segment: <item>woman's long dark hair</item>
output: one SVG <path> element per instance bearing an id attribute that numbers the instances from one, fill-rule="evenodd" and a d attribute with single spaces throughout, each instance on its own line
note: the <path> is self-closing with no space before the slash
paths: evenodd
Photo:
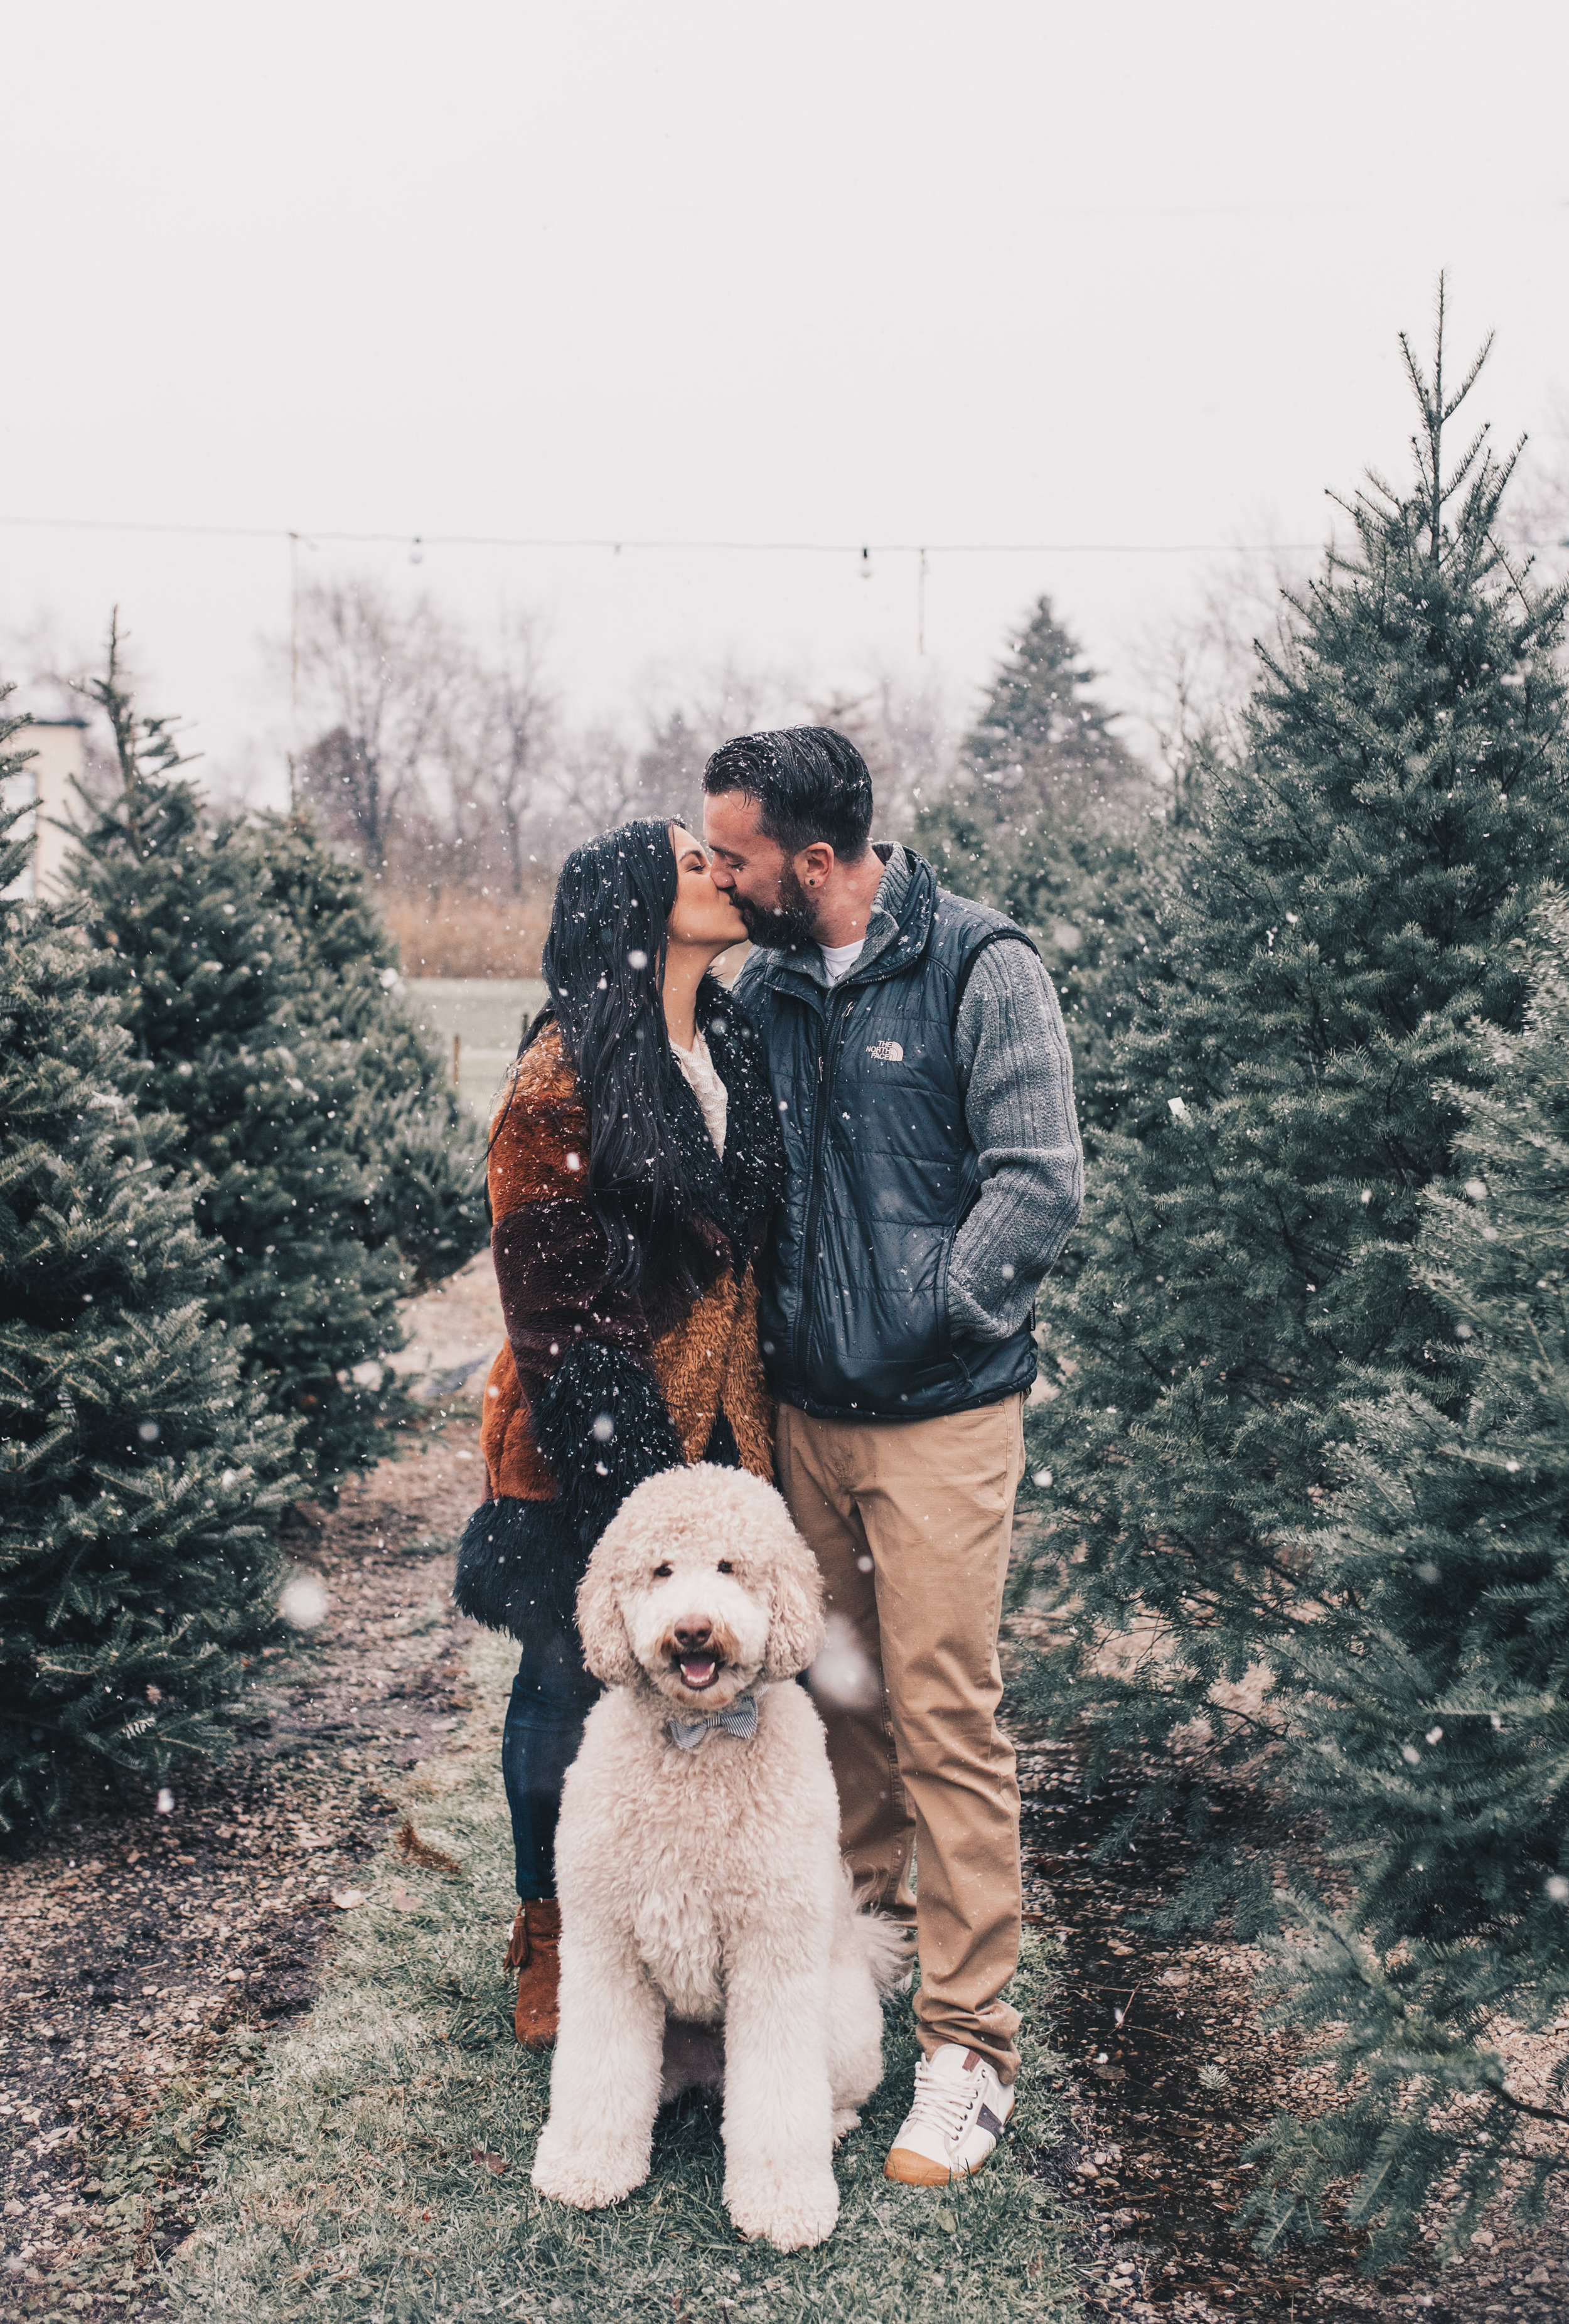
<path id="1" fill-rule="evenodd" d="M 574 850 L 560 872 L 542 964 L 550 1003 L 529 1029 L 525 1047 L 553 1017 L 585 1093 L 590 1126 L 588 1196 L 606 1235 L 613 1285 L 634 1286 L 641 1275 L 645 1249 L 657 1228 L 675 1223 L 683 1204 L 679 1157 L 669 1118 L 675 1065 L 660 997 L 669 916 L 678 896 L 678 869 L 668 819 L 631 822 Z"/>

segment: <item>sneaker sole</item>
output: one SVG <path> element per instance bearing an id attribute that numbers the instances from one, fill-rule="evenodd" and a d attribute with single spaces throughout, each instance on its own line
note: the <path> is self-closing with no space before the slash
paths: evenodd
<path id="1" fill-rule="evenodd" d="M 912 2151 L 895 2147 L 889 2154 L 884 2166 L 884 2177 L 897 2183 L 925 2187 L 946 2186 L 962 2178 L 974 2175 L 990 2158 L 990 2153 L 967 2172 L 952 2172 L 930 2158 Z"/>

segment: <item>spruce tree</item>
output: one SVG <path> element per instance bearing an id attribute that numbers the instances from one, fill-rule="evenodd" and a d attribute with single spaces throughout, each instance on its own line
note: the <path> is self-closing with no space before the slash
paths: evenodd
<path id="1" fill-rule="evenodd" d="M 1112 1044 L 1131 1021 L 1139 981 L 1160 939 L 1172 836 L 1151 816 L 1153 791 L 1146 775 L 1112 732 L 1112 718 L 1092 693 L 1095 675 L 1043 595 L 994 675 L 987 703 L 960 748 L 955 777 L 942 795 L 924 807 L 915 821 L 914 844 L 930 857 L 946 884 L 1003 909 L 1033 935 L 1057 985 L 1074 1055 L 1075 1091 L 1084 1128 L 1094 1130 L 1113 1119 L 1119 1100 Z"/>
<path id="2" fill-rule="evenodd" d="M 482 1142 L 394 995 L 396 973 L 356 870 L 336 862 L 307 825 L 276 818 L 205 828 L 196 792 L 182 779 L 169 724 L 140 719 L 122 683 L 112 635 L 108 669 L 92 691 L 112 722 L 122 787 L 85 831 L 78 871 L 97 949 L 93 978 L 134 1039 L 138 1104 L 172 1113 L 184 1128 L 183 1159 L 197 1176 L 196 1218 L 221 1254 L 208 1304 L 245 1338 L 247 1370 L 263 1381 L 275 1407 L 300 1423 L 300 1449 L 321 1493 L 388 1449 L 387 1429 L 408 1407 L 386 1359 L 402 1343 L 398 1302 L 460 1263 L 483 1244 Z"/>
<path id="3" fill-rule="evenodd" d="M 1191 1721 L 1207 1727 L 1220 1765 L 1249 1756 L 1273 1730 L 1249 1692 L 1214 1697 L 1312 1628 L 1358 1618 L 1299 1548 L 1302 1528 L 1336 1484 L 1347 1398 L 1370 1372 L 1397 1373 L 1441 1404 L 1460 1392 L 1463 1370 L 1444 1314 L 1409 1268 L 1426 1188 L 1446 1172 L 1462 1092 L 1487 1087 L 1499 1034 L 1518 1026 L 1526 989 L 1516 949 L 1540 880 L 1569 868 L 1563 681 L 1554 658 L 1564 623 L 1563 594 L 1539 595 L 1511 572 L 1493 528 L 1509 475 L 1477 436 L 1446 473 L 1444 431 L 1473 384 L 1486 350 L 1456 392 L 1444 383 L 1442 309 L 1434 380 L 1406 353 L 1420 414 L 1415 482 L 1403 493 L 1373 479 L 1350 507 L 1353 536 L 1296 605 L 1292 642 L 1265 662 L 1238 761 L 1210 770 L 1208 803 L 1159 967 L 1118 1059 L 1129 1096 L 1092 1174 L 1076 1280 L 1055 1304 L 1048 1336 L 1062 1393 L 1030 1416 L 1032 1470 L 1048 1524 L 1034 1581 L 1062 1594 L 1070 1635 L 1030 1691 L 1059 1717 L 1090 1717 L 1101 1748 L 1159 1752 Z M 1142 1796 L 1146 1812 L 1173 1802 L 1176 1784 L 1155 1774 Z"/>
<path id="4" fill-rule="evenodd" d="M 486 1243 L 483 1135 L 454 1093 L 446 1061 L 423 1038 L 403 1002 L 396 954 L 361 867 L 330 849 L 308 817 L 267 816 L 229 831 L 295 933 L 318 1011 L 318 1030 L 353 1055 L 363 1102 L 354 1118 L 365 1139 L 362 1157 L 370 1182 L 374 1233 L 396 1246 L 405 1274 L 404 1290 L 427 1288 L 461 1266 Z"/>
<path id="5" fill-rule="evenodd" d="M 1111 731 L 1114 720 L 1090 691 L 1098 674 L 1087 665 L 1078 642 L 1057 617 L 1050 598 L 1042 595 L 995 672 L 987 702 L 962 747 L 964 765 L 995 806 L 991 828 L 1027 841 L 1041 820 L 1070 827 L 1109 816 L 1121 819 L 1141 802 L 1149 785 L 1142 770 Z M 997 859 L 1000 876 L 1009 876 L 1003 862 L 1019 852 L 1006 848 Z M 1028 867 L 1011 876 L 1029 879 Z"/>
<path id="6" fill-rule="evenodd" d="M 1317 1819 L 1355 1895 L 1340 1915 L 1306 1891 L 1294 1901 L 1292 1939 L 1274 1947 L 1287 2022 L 1323 2034 L 1353 2094 L 1316 2120 L 1281 2119 L 1259 2151 L 1269 2160 L 1267 2184 L 1251 2206 L 1267 2241 L 1318 2226 L 1326 2185 L 1351 2178 L 1350 2218 L 1374 2229 L 1374 2264 L 1407 2242 L 1435 2181 L 1454 2174 L 1444 2248 L 1463 2247 L 1531 2117 L 1498 2045 L 1499 2019 L 1541 2028 L 1569 2004 L 1569 1303 L 1564 1228 L 1569 1213 L 1569 906 L 1557 895 L 1539 907 L 1531 933 L 1535 989 L 1525 1032 L 1491 1034 L 1491 1087 L 1454 1087 L 1453 1173 L 1423 1194 L 1410 1275 L 1448 1331 L 1458 1356 L 1436 1397 L 1397 1372 L 1370 1375 L 1350 1410 L 1357 1435 L 1340 1455 L 1347 1481 L 1306 1545 L 1318 1585 L 1357 1609 L 1358 1628 L 1306 1631 L 1279 1656 L 1278 1694 L 1292 1736 L 1288 1765 L 1294 1805 Z M 1554 2089 L 1532 2101 L 1568 2126 L 1569 2060 L 1560 2060 Z M 1541 2169 L 1527 2175 L 1527 2209 L 1539 2209 Z"/>
<path id="7" fill-rule="evenodd" d="M 0 818 L 0 1831 L 52 1816 L 87 1784 L 99 1788 L 115 1771 L 157 1781 L 224 1741 L 223 1705 L 240 1684 L 245 1653 L 271 1624 L 278 1577 L 272 1522 L 291 1492 L 290 1428 L 242 1379 L 240 1336 L 204 1313 L 217 1258 L 196 1228 L 180 1164 L 180 1124 L 134 1109 L 130 1038 L 88 989 L 88 952 L 70 913 L 4 898 L 27 858 L 12 808 Z M 0 720 L 0 777 L 21 766 L 5 747 L 16 722 Z"/>

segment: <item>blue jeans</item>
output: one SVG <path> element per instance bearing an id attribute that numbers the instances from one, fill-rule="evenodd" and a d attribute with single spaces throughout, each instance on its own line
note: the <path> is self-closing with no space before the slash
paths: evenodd
<path id="1" fill-rule="evenodd" d="M 513 1831 L 517 1894 L 524 1902 L 555 1897 L 554 1850 L 563 1780 L 579 1748 L 585 1718 L 602 1691 L 583 1664 L 575 1629 L 558 1631 L 546 1623 L 539 1638 L 526 1642 L 511 1691 L 502 1738 L 502 1767 Z"/>

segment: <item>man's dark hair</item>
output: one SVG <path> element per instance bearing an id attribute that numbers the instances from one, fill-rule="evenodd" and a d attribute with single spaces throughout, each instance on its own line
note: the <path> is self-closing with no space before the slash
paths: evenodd
<path id="1" fill-rule="evenodd" d="M 726 742 L 710 757 L 704 773 L 704 790 L 710 795 L 737 790 L 760 804 L 760 831 L 793 856 L 817 841 L 829 844 L 839 859 L 852 863 L 865 855 L 873 811 L 871 777 L 862 754 L 846 736 L 828 727 L 813 726 L 745 734 Z"/>

